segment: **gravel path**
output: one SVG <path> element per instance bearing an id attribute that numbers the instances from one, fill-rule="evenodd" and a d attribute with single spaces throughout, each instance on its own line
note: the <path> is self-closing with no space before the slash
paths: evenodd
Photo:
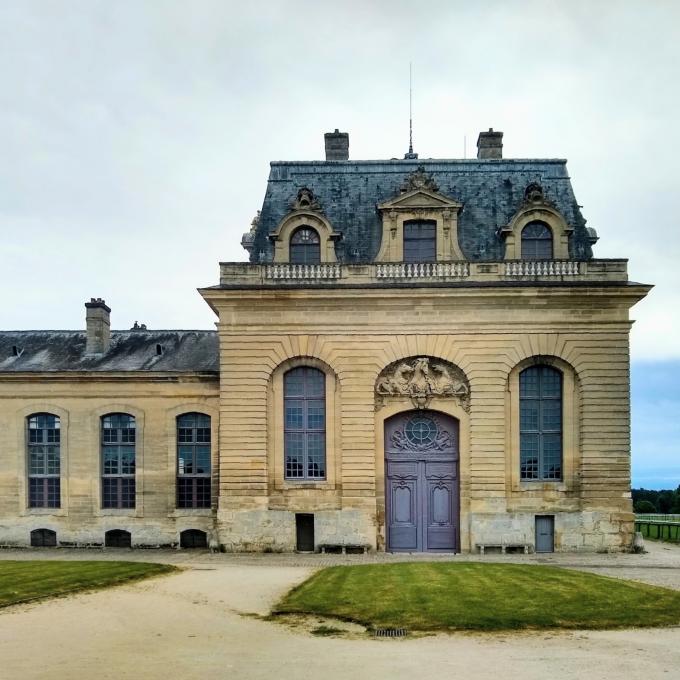
<path id="1" fill-rule="evenodd" d="M 44 678 L 188 679 L 199 678 L 295 679 L 388 678 L 396 680 L 453 677 L 497 680 L 499 673 L 509 680 L 574 680 L 611 680 L 638 676 L 650 680 L 680 678 L 680 628 L 593 632 L 497 634 L 463 634 L 389 640 L 314 637 L 307 632 L 259 619 L 283 593 L 323 565 L 344 563 L 391 562 L 420 556 L 214 555 L 189 551 L 100 551 L 0 551 L 0 559 L 127 559 L 170 562 L 186 568 L 179 574 L 110 589 L 0 610 L 0 678 L 4 680 Z M 443 556 L 436 559 L 546 563 L 647 582 L 680 589 L 680 547 L 649 543 L 646 555 Z"/>

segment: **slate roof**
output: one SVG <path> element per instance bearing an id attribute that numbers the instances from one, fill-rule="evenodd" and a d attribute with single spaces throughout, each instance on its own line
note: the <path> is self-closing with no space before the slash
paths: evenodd
<path id="1" fill-rule="evenodd" d="M 218 339 L 216 331 L 190 330 L 135 331 L 112 331 L 110 348 L 105 354 L 98 356 L 85 356 L 86 334 L 81 331 L 0 331 L 0 373 L 25 372 L 91 371 L 104 372 L 115 371 L 219 372 Z M 162 355 L 157 354 L 157 344 L 162 346 Z"/>
<path id="2" fill-rule="evenodd" d="M 269 261 L 273 258 L 273 245 L 269 237 L 290 209 L 299 189 L 305 187 L 311 190 L 335 230 L 343 233 L 343 238 L 336 246 L 338 260 L 349 262 L 371 262 L 379 250 L 382 228 L 377 205 L 399 195 L 401 186 L 410 174 L 422 166 L 438 185 L 440 193 L 463 203 L 459 219 L 459 242 L 465 256 L 471 260 L 490 261 L 503 259 L 504 245 L 498 234 L 499 228 L 505 226 L 523 201 L 525 188 L 532 183 L 540 183 L 546 198 L 554 203 L 574 230 L 570 240 L 570 257 L 581 260 L 593 258 L 589 236 L 572 188 L 564 159 L 527 160 L 516 159 L 478 160 L 396 159 L 379 161 L 334 161 L 272 162 L 267 188 L 258 224 L 253 235 L 252 262 Z"/>

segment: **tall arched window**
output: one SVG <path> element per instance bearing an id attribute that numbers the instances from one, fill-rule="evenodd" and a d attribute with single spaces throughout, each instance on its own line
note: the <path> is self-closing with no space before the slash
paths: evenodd
<path id="1" fill-rule="evenodd" d="M 539 365 L 528 368 L 521 372 L 519 377 L 520 393 L 520 476 L 522 480 L 548 480 L 553 481 L 562 479 L 562 374 L 557 370 L 549 366 Z"/>
<path id="2" fill-rule="evenodd" d="M 177 508 L 211 508 L 211 420 L 210 416 L 199 413 L 186 413 L 177 417 Z"/>
<path id="3" fill-rule="evenodd" d="M 432 262 L 436 261 L 436 222 L 432 220 L 412 220 L 404 223 L 403 249 L 403 258 L 404 262 Z"/>
<path id="4" fill-rule="evenodd" d="M 522 229 L 521 236 L 521 253 L 522 259 L 536 260 L 549 259 L 553 259 L 553 239 L 551 229 L 545 224 L 541 222 L 531 222 Z"/>
<path id="5" fill-rule="evenodd" d="M 284 432 L 285 478 L 292 480 L 320 480 L 326 477 L 325 429 L 326 425 L 325 400 L 325 374 L 320 370 L 308 367 L 300 367 L 288 371 L 284 376 Z"/>
<path id="6" fill-rule="evenodd" d="M 320 240 L 318 232 L 310 226 L 303 226 L 296 229 L 291 236 L 290 243 L 290 262 L 298 264 L 313 264 L 320 263 Z"/>
<path id="7" fill-rule="evenodd" d="M 58 416 L 47 413 L 39 413 L 27 417 L 27 440 L 29 495 L 29 507 L 60 508 L 60 420 Z"/>
<path id="8" fill-rule="evenodd" d="M 101 420 L 102 491 L 102 508 L 134 508 L 136 489 L 135 479 L 136 461 L 136 441 L 135 418 L 128 414 L 116 413 L 103 416 Z"/>

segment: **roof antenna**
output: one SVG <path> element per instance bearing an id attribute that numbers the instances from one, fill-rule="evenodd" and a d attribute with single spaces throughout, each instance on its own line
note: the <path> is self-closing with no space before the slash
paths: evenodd
<path id="1" fill-rule="evenodd" d="M 412 62 L 409 62 L 409 148 L 408 153 L 404 155 L 404 159 L 418 159 L 418 154 L 413 152 L 412 118 Z"/>

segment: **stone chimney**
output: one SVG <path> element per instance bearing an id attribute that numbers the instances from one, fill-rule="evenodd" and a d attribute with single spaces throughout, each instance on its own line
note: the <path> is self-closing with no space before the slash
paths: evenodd
<path id="1" fill-rule="evenodd" d="M 111 309 L 106 305 L 104 300 L 100 298 L 91 298 L 90 302 L 85 302 L 86 312 L 86 354 L 90 355 L 97 354 L 103 354 L 109 349 L 110 343 L 110 315 Z"/>
<path id="2" fill-rule="evenodd" d="M 477 159 L 502 159 L 502 150 L 503 146 L 502 142 L 503 132 L 494 131 L 493 128 L 489 128 L 488 132 L 480 132 L 477 141 Z"/>
<path id="3" fill-rule="evenodd" d="M 326 161 L 345 161 L 349 159 L 349 133 L 341 132 L 336 128 L 334 132 L 324 133 L 325 145 Z"/>

